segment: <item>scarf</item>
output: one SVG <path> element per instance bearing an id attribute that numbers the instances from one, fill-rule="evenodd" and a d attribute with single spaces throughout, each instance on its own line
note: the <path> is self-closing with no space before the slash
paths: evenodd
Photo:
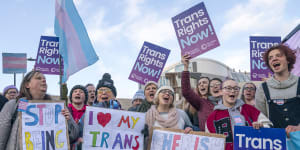
<path id="1" fill-rule="evenodd" d="M 162 117 L 160 115 L 155 105 L 152 105 L 150 109 L 147 111 L 146 116 L 146 122 L 149 127 L 149 129 L 151 129 L 156 121 L 164 128 L 173 128 L 178 129 L 179 113 L 180 112 L 177 112 L 176 108 L 170 108 L 169 112 L 168 113 L 168 119 L 166 120 Z"/>
<path id="2" fill-rule="evenodd" d="M 141 105 L 137 107 L 137 112 L 147 112 L 150 108 L 152 104 L 153 106 L 153 102 L 148 102 L 145 98 L 145 101 L 144 99 Z"/>

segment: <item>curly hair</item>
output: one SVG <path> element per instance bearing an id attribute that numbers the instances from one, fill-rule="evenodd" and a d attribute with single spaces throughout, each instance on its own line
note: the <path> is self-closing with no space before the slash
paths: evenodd
<path id="1" fill-rule="evenodd" d="M 264 53 L 263 58 L 264 61 L 269 69 L 273 72 L 273 71 L 270 66 L 269 63 L 269 57 L 268 57 L 270 52 L 273 50 L 278 49 L 281 53 L 285 55 L 288 62 L 289 62 L 288 65 L 288 69 L 289 73 L 293 68 L 294 63 L 295 65 L 296 59 L 295 52 L 288 47 L 288 46 L 281 44 L 274 46 L 270 48 Z"/>

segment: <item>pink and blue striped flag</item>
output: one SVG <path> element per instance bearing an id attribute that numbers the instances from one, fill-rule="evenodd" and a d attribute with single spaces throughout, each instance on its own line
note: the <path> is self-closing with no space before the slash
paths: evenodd
<path id="1" fill-rule="evenodd" d="M 300 76 L 300 24 L 298 24 L 298 26 L 291 31 L 283 40 L 283 43 L 287 45 L 293 50 L 295 51 L 296 57 L 296 64 L 295 62 L 294 67 L 292 71 L 291 72 L 295 75 Z"/>
<path id="2" fill-rule="evenodd" d="M 62 82 L 65 83 L 69 77 L 71 75 L 79 71 L 84 68 L 93 64 L 99 59 L 95 52 L 84 25 L 80 17 L 72 0 L 56 0 L 55 5 L 55 23 L 54 27 L 55 33 L 59 38 L 60 53 L 63 58 L 64 64 L 64 71 L 62 79 Z"/>
<path id="3" fill-rule="evenodd" d="M 27 69 L 27 57 L 26 53 L 2 53 L 3 60 L 2 65 L 3 63 L 3 73 L 9 73 L 7 74 L 18 73 L 26 73 Z"/>

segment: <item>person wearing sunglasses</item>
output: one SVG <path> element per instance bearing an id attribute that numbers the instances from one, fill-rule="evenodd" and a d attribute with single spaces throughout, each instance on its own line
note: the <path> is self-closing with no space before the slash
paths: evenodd
<path id="1" fill-rule="evenodd" d="M 110 74 L 109 73 L 105 73 L 102 78 L 103 79 L 99 80 L 96 90 L 97 91 L 96 98 L 95 102 L 94 102 L 93 106 L 106 108 L 117 109 L 122 109 L 120 104 L 119 101 L 116 100 L 117 92 Z"/>
<path id="2" fill-rule="evenodd" d="M 18 89 L 13 85 L 8 85 L 10 86 L 6 86 L 3 91 L 3 95 L 9 100 L 16 99 L 16 98 L 18 95 Z"/>
<path id="3" fill-rule="evenodd" d="M 240 91 L 240 87 L 239 87 L 237 82 L 231 79 L 228 79 L 223 82 L 222 89 L 222 102 L 215 106 L 213 112 L 209 116 L 206 122 L 206 132 L 213 133 L 222 134 L 226 135 L 226 141 L 225 150 L 233 150 L 233 140 L 234 126 L 252 126 L 256 129 L 259 129 L 261 127 L 270 127 L 272 124 L 266 116 L 253 106 L 246 104 L 241 100 L 237 99 Z"/>
<path id="4" fill-rule="evenodd" d="M 251 82 L 246 82 L 248 83 L 245 83 L 242 89 L 241 99 L 245 102 L 244 103 L 254 106 L 255 106 L 255 98 L 256 86 L 255 84 Z"/>

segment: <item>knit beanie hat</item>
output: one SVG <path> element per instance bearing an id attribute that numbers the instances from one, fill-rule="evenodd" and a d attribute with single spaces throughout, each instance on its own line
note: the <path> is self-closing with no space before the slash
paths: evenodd
<path id="1" fill-rule="evenodd" d="M 79 89 L 83 90 L 83 91 L 85 95 L 85 99 L 84 104 L 86 104 L 88 99 L 88 92 L 86 88 L 84 86 L 80 85 L 75 85 L 71 90 L 69 96 L 70 101 L 72 102 L 72 92 L 73 94 L 74 90 Z"/>
<path id="2" fill-rule="evenodd" d="M 16 89 L 17 93 L 18 91 L 18 89 L 13 85 L 9 85 L 5 87 L 3 91 L 3 95 L 5 95 L 8 90 L 11 89 Z"/>
<path id="3" fill-rule="evenodd" d="M 106 87 L 110 89 L 111 89 L 111 90 L 115 97 L 117 96 L 116 88 L 114 87 L 114 83 L 112 79 L 111 80 L 111 75 L 109 73 L 105 73 L 102 78 L 102 80 L 99 80 L 96 90 L 97 88 L 97 90 L 102 87 Z"/>
<path id="4" fill-rule="evenodd" d="M 154 84 L 158 89 L 158 84 L 156 82 L 152 81 L 148 81 L 145 85 L 144 88 L 144 92 L 145 90 L 149 85 Z"/>
<path id="5" fill-rule="evenodd" d="M 140 90 L 137 91 L 133 97 L 132 102 L 132 103 L 137 99 L 145 100 L 143 99 L 145 99 L 144 92 L 144 91 L 140 89 Z"/>
<path id="6" fill-rule="evenodd" d="M 165 89 L 172 91 L 173 93 L 172 97 L 173 96 L 174 99 L 174 91 L 172 87 L 170 86 L 163 86 L 161 87 L 156 91 L 154 99 L 157 99 L 158 98 L 158 94 L 163 90 L 167 90 Z"/>

